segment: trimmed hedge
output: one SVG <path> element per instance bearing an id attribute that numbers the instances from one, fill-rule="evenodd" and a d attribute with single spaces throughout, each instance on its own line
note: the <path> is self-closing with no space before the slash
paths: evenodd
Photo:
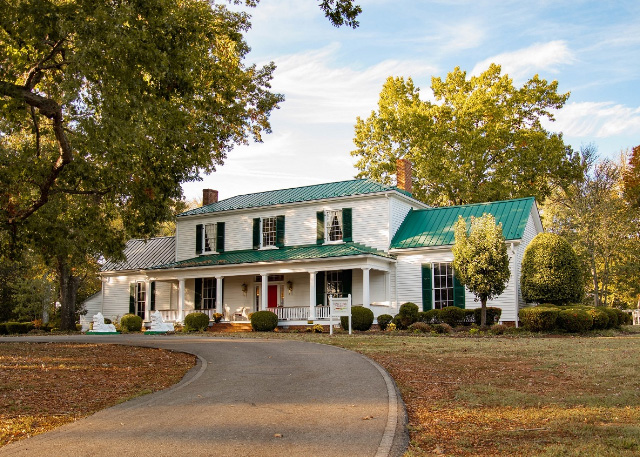
<path id="1" fill-rule="evenodd" d="M 558 327 L 572 333 L 580 333 L 585 332 L 591 329 L 593 325 L 593 318 L 587 311 L 579 309 L 568 309 L 566 310 L 559 311 L 557 319 L 557 323 Z"/>
<path id="2" fill-rule="evenodd" d="M 415 304 L 411 302 L 407 302 L 402 305 L 401 306 L 398 314 L 394 317 L 393 322 L 397 328 L 403 330 L 408 328 L 412 324 L 418 321 L 419 307 Z"/>
<path id="3" fill-rule="evenodd" d="M 277 326 L 278 322 L 278 318 L 276 314 L 270 311 L 259 311 L 252 313 L 251 318 L 250 318 L 252 327 L 254 331 L 266 332 L 273 331 Z"/>
<path id="4" fill-rule="evenodd" d="M 383 314 L 379 316 L 378 316 L 377 320 L 380 330 L 385 331 L 389 323 L 393 322 L 393 316 L 392 316 L 388 314 Z"/>
<path id="5" fill-rule="evenodd" d="M 142 317 L 132 314 L 125 314 L 120 320 L 120 327 L 121 331 L 126 332 L 140 332 L 142 328 Z M 105 321 L 106 324 L 106 318 Z"/>
<path id="6" fill-rule="evenodd" d="M 502 312 L 501 308 L 495 307 L 486 307 L 486 322 L 487 326 L 491 326 L 495 324 L 499 321 Z M 474 321 L 477 325 L 481 325 L 481 308 L 477 308 L 473 310 L 474 317 Z"/>
<path id="7" fill-rule="evenodd" d="M 598 307 L 598 309 L 600 309 L 605 312 L 608 316 L 609 320 L 609 322 L 606 328 L 616 328 L 620 326 L 619 322 L 618 313 L 616 313 L 614 309 L 606 307 Z"/>
<path id="8" fill-rule="evenodd" d="M 7 322 L 4 324 L 4 333 L 0 329 L 0 334 L 22 334 L 26 334 L 35 328 L 34 324 L 31 322 Z"/>
<path id="9" fill-rule="evenodd" d="M 591 315 L 593 320 L 593 324 L 592 328 L 597 330 L 609 328 L 609 323 L 610 321 L 608 313 L 600 307 L 597 307 L 586 311 Z"/>
<path id="10" fill-rule="evenodd" d="M 519 314 L 519 318 L 524 328 L 530 331 L 546 331 L 553 330 L 556 326 L 557 320 L 560 310 L 554 308 L 542 307 L 534 307 L 530 308 L 525 308 L 520 310 Z"/>
<path id="11" fill-rule="evenodd" d="M 439 316 L 440 322 L 445 323 L 452 327 L 456 326 L 463 322 L 465 317 L 465 310 L 455 306 L 448 306 L 439 310 Z"/>
<path id="12" fill-rule="evenodd" d="M 209 324 L 209 317 L 207 314 L 200 312 L 195 312 L 187 315 L 184 320 L 184 327 L 187 332 L 196 331 L 204 331 L 208 328 Z"/>
<path id="13" fill-rule="evenodd" d="M 363 306 L 353 306 L 351 309 L 352 325 L 352 329 L 360 331 L 366 331 L 370 329 L 373 323 L 374 317 L 373 311 Z M 348 330 L 348 326 L 349 324 L 347 315 L 340 318 L 341 327 Z"/>
<path id="14" fill-rule="evenodd" d="M 429 324 L 434 323 L 438 323 L 439 321 L 438 314 L 439 316 L 439 310 L 427 310 L 429 311 L 419 312 L 418 315 L 418 320 L 419 322 L 423 322 Z"/>

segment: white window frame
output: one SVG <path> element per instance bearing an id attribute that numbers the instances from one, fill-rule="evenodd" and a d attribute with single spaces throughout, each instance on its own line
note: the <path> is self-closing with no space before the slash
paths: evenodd
<path id="1" fill-rule="evenodd" d="M 137 281 L 135 284 L 135 314 L 140 317 L 145 318 L 146 304 L 146 283 L 143 281 Z"/>
<path id="2" fill-rule="evenodd" d="M 344 231 L 342 211 L 341 209 L 339 210 L 325 210 L 325 242 L 330 244 L 335 243 L 343 243 L 344 235 Z M 332 231 L 334 216 L 337 221 L 337 225 L 339 232 L 339 237 L 336 235 L 335 239 L 332 239 L 333 232 Z"/>
<path id="3" fill-rule="evenodd" d="M 211 223 L 209 224 L 204 224 L 202 232 L 202 243 L 203 249 L 202 253 L 217 253 L 217 245 L 216 247 L 217 239 L 217 223 Z"/>
<path id="4" fill-rule="evenodd" d="M 325 272 L 325 288 L 327 301 L 329 297 L 339 298 L 344 296 L 344 279 L 342 270 L 331 270 Z M 329 286 L 333 284 L 337 287 L 331 287 L 331 291 Z"/>
<path id="5" fill-rule="evenodd" d="M 269 216 L 267 217 L 261 217 L 260 222 L 260 249 L 277 249 L 277 216 Z M 268 240 L 269 244 L 265 243 L 265 235 L 268 234 L 269 238 Z M 269 225 L 273 229 L 265 232 Z"/>
<path id="6" fill-rule="evenodd" d="M 441 309 L 448 306 L 454 306 L 454 283 L 452 262 L 434 262 L 432 265 L 432 297 L 433 309 Z M 446 298 L 443 299 L 442 291 L 446 291 Z M 436 287 L 436 277 L 440 279 L 438 283 L 438 287 Z M 439 274 L 436 275 L 436 268 Z M 442 272 L 442 268 L 444 268 L 444 273 Z M 438 294 L 440 298 L 436 298 Z M 438 290 L 441 293 L 437 293 Z"/>

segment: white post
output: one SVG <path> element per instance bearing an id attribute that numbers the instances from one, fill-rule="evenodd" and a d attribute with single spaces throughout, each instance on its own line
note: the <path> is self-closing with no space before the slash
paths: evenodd
<path id="1" fill-rule="evenodd" d="M 221 313 L 222 315 L 223 306 L 222 299 L 223 301 L 222 291 L 222 287 L 223 277 L 221 276 L 217 276 L 216 279 L 216 301 L 215 312 L 217 313 Z"/>
<path id="2" fill-rule="evenodd" d="M 389 302 L 389 307 L 391 304 L 391 275 L 388 271 L 384 273 L 385 277 L 385 301 Z"/>
<path id="3" fill-rule="evenodd" d="M 316 294 L 316 272 L 309 272 L 310 276 L 310 284 L 309 307 L 310 307 L 309 314 L 309 320 L 315 320 Z"/>
<path id="4" fill-rule="evenodd" d="M 363 306 L 367 308 L 370 308 L 370 285 L 369 274 L 370 268 L 362 268 L 363 274 Z"/>
<path id="5" fill-rule="evenodd" d="M 183 322 L 184 318 L 184 313 L 185 291 L 185 279 L 179 279 L 178 303 L 178 321 Z"/>
<path id="6" fill-rule="evenodd" d="M 144 321 L 149 321 L 150 319 L 150 303 L 151 293 L 150 286 L 150 282 L 147 278 L 147 280 L 145 280 L 145 304 Z"/>
<path id="7" fill-rule="evenodd" d="M 266 274 L 262 274 L 261 277 L 262 280 L 261 285 L 261 310 L 267 310 L 268 304 L 268 275 Z"/>

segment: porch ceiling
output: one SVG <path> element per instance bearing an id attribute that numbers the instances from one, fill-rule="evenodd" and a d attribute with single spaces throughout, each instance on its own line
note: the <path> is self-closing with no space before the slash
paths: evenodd
<path id="1" fill-rule="evenodd" d="M 394 260 L 395 256 L 386 253 L 358 243 L 349 243 L 318 245 L 288 246 L 276 249 L 231 251 L 213 255 L 199 256 L 194 258 L 153 267 L 154 270 L 212 266 L 234 265 L 307 260 L 339 258 L 368 255 Z"/>

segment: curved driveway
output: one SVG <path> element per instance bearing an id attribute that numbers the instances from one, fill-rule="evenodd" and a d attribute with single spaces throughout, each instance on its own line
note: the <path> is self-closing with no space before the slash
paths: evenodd
<path id="1" fill-rule="evenodd" d="M 0 339 L 0 342 L 29 341 L 112 343 L 164 348 L 198 355 L 198 363 L 181 382 L 171 388 L 126 402 L 50 432 L 0 448 L 0 456 L 201 456 L 373 456 L 402 455 L 407 443 L 403 405 L 392 381 L 378 365 L 357 353 L 325 345 L 284 340 L 130 335 L 108 336 L 32 337 Z"/>

